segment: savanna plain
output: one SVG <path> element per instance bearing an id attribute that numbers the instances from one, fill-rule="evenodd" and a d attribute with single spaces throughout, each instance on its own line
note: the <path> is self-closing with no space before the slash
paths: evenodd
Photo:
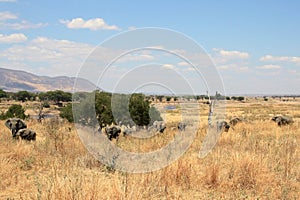
<path id="1" fill-rule="evenodd" d="M 269 98 L 267 102 L 262 98 L 248 98 L 243 102 L 231 100 L 226 101 L 226 120 L 236 116 L 241 117 L 246 120 L 221 134 L 215 147 L 205 158 L 198 158 L 200 148 L 207 131 L 208 125 L 207 118 L 209 109 L 207 104 L 199 103 L 199 112 L 194 112 L 190 115 L 191 121 L 200 121 L 199 126 L 189 127 L 196 131 L 196 135 L 189 149 L 177 160 L 166 167 L 156 171 L 144 173 L 128 173 L 116 170 L 111 166 L 106 166 L 90 155 L 81 141 L 73 124 L 60 120 L 54 120 L 46 119 L 40 123 L 35 119 L 29 119 L 25 120 L 29 128 L 37 132 L 37 141 L 17 141 L 12 139 L 10 131 L 4 126 L 4 121 L 0 121 L 0 199 L 76 199 L 80 200 L 85 199 L 296 199 L 300 199 L 300 98 L 291 98 L 286 101 L 278 98 Z M 182 110 L 179 104 L 174 104 L 177 109 L 165 111 L 164 115 L 167 119 L 167 130 L 162 134 L 158 134 L 148 139 L 139 139 L 128 136 L 120 136 L 119 141 L 113 140 L 113 144 L 129 151 L 142 152 L 153 151 L 162 147 L 171 142 L 177 132 L 176 125 L 182 112 L 190 112 L 186 110 Z M 276 115 L 285 115 L 293 118 L 294 124 L 280 127 L 270 119 Z M 157 108 L 162 108 L 168 104 L 157 103 Z M 5 101 L 0 104 L 5 110 Z"/>

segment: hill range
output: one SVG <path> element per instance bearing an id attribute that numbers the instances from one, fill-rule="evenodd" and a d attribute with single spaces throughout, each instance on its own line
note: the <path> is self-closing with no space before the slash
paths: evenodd
<path id="1" fill-rule="evenodd" d="M 19 70 L 14 70 L 10 69 L 0 68 L 0 89 L 10 92 L 15 92 L 25 90 L 31 92 L 42 92 L 56 90 L 61 90 L 67 92 L 72 92 L 76 78 L 76 77 L 59 76 L 55 77 L 45 76 L 39 76 L 34 74 Z M 97 88 L 89 81 L 81 78 L 77 78 L 77 82 L 79 86 L 75 89 L 78 91 L 89 91 L 93 88 Z"/>

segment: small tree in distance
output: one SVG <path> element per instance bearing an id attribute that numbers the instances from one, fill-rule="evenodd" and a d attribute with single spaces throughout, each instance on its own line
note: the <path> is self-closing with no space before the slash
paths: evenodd
<path id="1" fill-rule="evenodd" d="M 11 105 L 8 110 L 5 114 L 0 117 L 3 119 L 11 118 L 15 117 L 19 118 L 24 119 L 28 117 L 28 115 L 25 115 L 25 110 L 21 105 L 15 104 L 13 105 Z"/>

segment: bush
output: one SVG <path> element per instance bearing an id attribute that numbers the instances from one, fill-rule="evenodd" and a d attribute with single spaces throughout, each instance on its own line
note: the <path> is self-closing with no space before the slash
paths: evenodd
<path id="1" fill-rule="evenodd" d="M 15 96 L 16 100 L 24 102 L 28 100 L 33 100 L 35 98 L 35 94 L 31 93 L 27 91 L 20 91 L 16 93 Z"/>
<path id="2" fill-rule="evenodd" d="M 149 109 L 149 105 L 150 105 L 149 101 L 145 100 L 145 95 L 141 94 L 132 94 L 130 99 L 129 106 L 129 111 L 132 119 L 135 123 L 136 124 L 140 126 L 147 125 L 150 123 Z"/>
<path id="3" fill-rule="evenodd" d="M 0 90 L 0 98 L 6 98 L 7 97 L 7 93 L 1 89 Z"/>
<path id="4" fill-rule="evenodd" d="M 234 96 L 230 98 L 233 100 L 243 101 L 245 98 L 242 96 L 236 97 Z"/>
<path id="5" fill-rule="evenodd" d="M 72 109 L 72 104 L 67 104 L 65 107 L 61 108 L 59 116 L 62 118 L 64 118 L 68 120 L 70 122 L 74 122 L 73 114 Z"/>
<path id="6" fill-rule="evenodd" d="M 8 110 L 4 115 L 2 112 L 1 116 L 2 114 L 1 118 L 4 119 L 16 117 L 19 118 L 24 119 L 28 117 L 28 115 L 25 115 L 25 109 L 23 109 L 21 105 L 15 104 L 13 105 L 11 105 Z"/>

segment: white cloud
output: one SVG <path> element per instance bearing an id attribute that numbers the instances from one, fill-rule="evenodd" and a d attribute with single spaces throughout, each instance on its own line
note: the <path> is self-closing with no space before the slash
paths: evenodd
<path id="1" fill-rule="evenodd" d="M 248 58 L 249 56 L 249 54 L 245 52 L 233 51 L 228 51 L 222 50 L 221 49 L 220 54 L 225 57 L 240 58 L 245 59 L 243 58 Z"/>
<path id="2" fill-rule="evenodd" d="M 232 71 L 237 72 L 249 72 L 251 71 L 248 66 L 238 65 L 240 64 L 235 63 L 231 63 L 229 64 L 221 65 L 217 66 L 217 69 L 220 70 Z"/>
<path id="3" fill-rule="evenodd" d="M 228 65 L 233 63 L 241 65 L 245 65 L 245 63 L 250 56 L 249 53 L 245 52 L 237 51 L 236 50 L 230 51 L 222 49 L 214 48 L 213 51 L 214 52 L 210 55 L 216 65 Z"/>
<path id="4" fill-rule="evenodd" d="M 34 28 L 38 28 L 43 27 L 48 25 L 44 23 L 39 23 L 35 24 L 27 21 L 25 20 L 18 21 L 18 16 L 10 12 L 6 11 L 4 12 L 0 12 L 0 29 L 10 29 L 17 30 Z M 13 21 L 13 22 L 10 21 L 14 20 Z"/>
<path id="5" fill-rule="evenodd" d="M 70 21 L 71 20 L 60 20 L 60 23 L 65 24 L 68 28 L 73 29 L 84 29 L 84 28 L 92 30 L 120 30 L 120 28 L 115 25 L 108 25 L 102 18 L 98 18 L 90 19 L 86 21 L 84 19 L 80 18 L 75 18 Z"/>
<path id="6" fill-rule="evenodd" d="M 197 70 L 193 67 L 187 67 L 189 68 L 185 69 L 185 71 L 193 72 Z"/>
<path id="7" fill-rule="evenodd" d="M 24 20 L 18 23 L 5 23 L 1 24 L 0 22 L 1 29 L 11 29 L 15 30 L 28 29 L 39 28 L 47 26 L 47 24 L 45 23 L 39 23 L 35 24 Z"/>
<path id="8" fill-rule="evenodd" d="M 15 34 L 6 35 L 0 34 L 0 43 L 18 43 L 27 41 L 27 37 L 24 34 L 20 33 L 13 33 Z"/>
<path id="9" fill-rule="evenodd" d="M 270 64 L 271 65 L 264 65 L 256 67 L 258 69 L 270 70 L 275 69 L 279 69 L 282 67 L 278 65 L 274 65 Z"/>
<path id="10" fill-rule="evenodd" d="M 220 49 L 214 48 L 213 51 L 217 52 L 220 56 L 230 59 L 245 59 L 249 58 L 250 54 L 246 52 L 236 51 L 237 50 L 231 51 Z"/>
<path id="11" fill-rule="evenodd" d="M 179 66 L 190 66 L 192 65 L 187 62 L 180 62 L 176 64 Z"/>
<path id="12" fill-rule="evenodd" d="M 164 64 L 163 63 L 162 68 L 169 69 L 175 69 L 175 66 L 171 64 Z"/>
<path id="13" fill-rule="evenodd" d="M 6 66 L 4 67 L 14 68 L 19 65 L 14 65 L 17 63 L 22 63 L 22 69 L 37 74 L 56 76 L 59 75 L 64 75 L 75 76 L 79 69 L 82 63 L 89 54 L 94 48 L 94 47 L 87 44 L 79 43 L 74 42 L 66 40 L 59 40 L 51 39 L 44 37 L 39 37 L 33 40 L 20 44 L 16 44 L 7 49 L 0 51 L 0 66 Z"/>
<path id="14" fill-rule="evenodd" d="M 267 62 L 287 62 L 294 63 L 300 65 L 300 57 L 290 56 L 278 56 L 266 55 L 262 57 L 261 56 L 260 61 Z"/>
<path id="15" fill-rule="evenodd" d="M 18 16 L 10 12 L 6 11 L 2 12 L 0 12 L 0 21 L 4 21 L 8 20 L 17 19 L 18 17 Z"/>

